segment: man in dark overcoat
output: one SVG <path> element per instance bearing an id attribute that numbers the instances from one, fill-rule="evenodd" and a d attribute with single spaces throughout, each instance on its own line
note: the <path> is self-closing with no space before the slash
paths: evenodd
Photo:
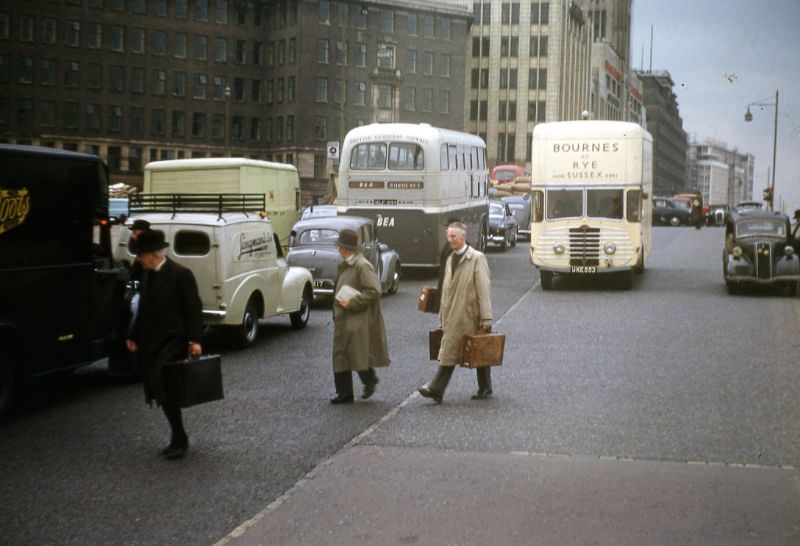
<path id="1" fill-rule="evenodd" d="M 127 342 L 128 350 L 138 353 L 143 370 L 145 395 L 148 404 L 157 403 L 162 408 L 171 428 L 171 442 L 161 453 L 168 459 L 176 459 L 184 457 L 188 448 L 188 438 L 183 423 L 181 409 L 167 397 L 162 378 L 164 364 L 202 354 L 201 338 L 202 330 L 202 305 L 194 276 L 190 270 L 169 259 L 165 250 L 169 245 L 165 241 L 163 232 L 156 230 L 142 231 L 137 240 L 136 249 L 137 259 L 144 269 L 138 315 Z"/>
<path id="2" fill-rule="evenodd" d="M 389 362 L 384 324 L 380 306 L 381 289 L 379 279 L 371 263 L 359 252 L 357 232 L 349 229 L 342 229 L 337 244 L 342 261 L 339 267 L 334 294 L 333 312 L 334 324 L 333 355 L 334 381 L 337 395 L 329 401 L 333 404 L 351 403 L 353 399 L 352 371 L 357 372 L 364 385 L 362 398 L 367 399 L 374 393 L 378 380 L 374 368 L 388 366 Z"/>

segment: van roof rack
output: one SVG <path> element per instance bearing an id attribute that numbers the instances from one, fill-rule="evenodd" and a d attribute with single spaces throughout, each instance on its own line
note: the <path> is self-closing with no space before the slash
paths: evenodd
<path id="1" fill-rule="evenodd" d="M 129 203 L 129 213 L 172 213 L 173 219 L 177 213 L 216 213 L 221 220 L 224 213 L 240 212 L 245 214 L 265 211 L 266 200 L 265 194 L 203 193 L 181 193 L 177 194 L 161 193 L 145 193 L 131 195 Z"/>

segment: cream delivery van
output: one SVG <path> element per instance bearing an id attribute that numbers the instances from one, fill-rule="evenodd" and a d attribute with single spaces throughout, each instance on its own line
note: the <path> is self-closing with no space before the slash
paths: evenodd
<path id="1" fill-rule="evenodd" d="M 150 162 L 145 166 L 143 190 L 145 194 L 211 193 L 216 194 L 265 194 L 266 212 L 284 249 L 288 247 L 289 235 L 292 227 L 300 218 L 300 185 L 297 169 L 293 165 L 240 158 L 196 158 Z"/>

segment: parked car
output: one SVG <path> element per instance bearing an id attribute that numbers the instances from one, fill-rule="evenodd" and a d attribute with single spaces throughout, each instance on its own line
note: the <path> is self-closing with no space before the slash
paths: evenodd
<path id="1" fill-rule="evenodd" d="M 398 253 L 376 239 L 374 223 L 371 219 L 353 216 L 314 217 L 297 222 L 292 229 L 288 257 L 289 265 L 306 267 L 313 275 L 313 290 L 315 296 L 329 296 L 333 294 L 338 269 L 341 259 L 336 245 L 340 230 L 351 229 L 358 233 L 360 250 L 378 273 L 383 293 L 394 294 L 399 288 L 401 269 L 400 259 Z"/>
<path id="2" fill-rule="evenodd" d="M 692 220 L 691 215 L 691 209 L 676 203 L 673 199 L 666 197 L 653 197 L 653 211 L 652 216 L 654 225 L 668 225 L 673 226 L 690 225 Z"/>
<path id="3" fill-rule="evenodd" d="M 506 182 L 512 182 L 519 177 L 527 177 L 531 175 L 526 169 L 517 165 L 509 164 L 507 165 L 496 165 L 492 170 L 490 174 L 490 181 L 493 185 Z"/>
<path id="4" fill-rule="evenodd" d="M 788 216 L 780 213 L 761 209 L 750 208 L 736 210 L 730 214 L 725 227 L 725 243 L 723 251 L 723 273 L 727 289 L 730 294 L 735 294 L 743 284 L 771 284 L 786 285 L 791 295 L 798 295 L 798 283 L 800 283 L 800 263 L 790 231 L 790 222 Z"/>
<path id="5" fill-rule="evenodd" d="M 334 205 L 312 205 L 303 207 L 300 220 L 304 220 L 309 218 L 337 216 L 337 207 Z"/>
<path id="6" fill-rule="evenodd" d="M 487 239 L 488 243 L 496 244 L 500 246 L 502 250 L 506 250 L 509 246 L 515 247 L 518 236 L 518 224 L 516 219 L 507 203 L 501 200 L 489 200 L 489 235 Z"/>
<path id="7" fill-rule="evenodd" d="M 232 194 L 144 194 L 132 198 L 130 224 L 137 219 L 146 219 L 152 228 L 165 232 L 169 257 L 192 271 L 196 279 L 203 306 L 203 322 L 210 327 L 226 327 L 239 347 L 251 346 L 257 338 L 259 319 L 288 314 L 292 327 L 299 329 L 305 327 L 309 317 L 313 295 L 311 274 L 306 268 L 289 266 L 270 220 L 257 213 L 264 210 L 264 195 L 243 197 Z M 118 258 L 130 261 L 135 257 L 128 246 L 130 230 L 122 230 L 116 254 Z"/>
<path id="8" fill-rule="evenodd" d="M 507 196 L 500 199 L 507 204 L 515 218 L 518 226 L 518 234 L 530 240 L 531 228 L 531 201 L 529 197 L 517 196 Z"/>

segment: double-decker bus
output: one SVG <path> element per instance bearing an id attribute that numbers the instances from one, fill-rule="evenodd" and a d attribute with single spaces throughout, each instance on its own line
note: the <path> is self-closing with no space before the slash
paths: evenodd
<path id="1" fill-rule="evenodd" d="M 640 126 L 626 121 L 577 121 L 542 123 L 534 127 L 532 149 L 533 166 L 532 185 L 531 263 L 539 269 L 542 289 L 550 290 L 554 274 L 590 274 L 617 273 L 622 276 L 626 288 L 631 288 L 634 272 L 642 272 L 651 247 L 652 208 L 647 201 L 651 195 L 653 171 L 652 136 Z"/>
<path id="2" fill-rule="evenodd" d="M 341 153 L 338 194 L 335 202 L 339 214 L 368 217 L 375 221 L 378 239 L 398 252 L 403 267 L 438 267 L 442 248 L 446 241 L 445 230 L 448 223 L 456 220 L 467 224 L 469 243 L 481 250 L 485 249 L 488 226 L 488 176 L 484 141 L 477 136 L 422 124 L 386 123 L 362 126 L 352 130 L 346 135 Z"/>

